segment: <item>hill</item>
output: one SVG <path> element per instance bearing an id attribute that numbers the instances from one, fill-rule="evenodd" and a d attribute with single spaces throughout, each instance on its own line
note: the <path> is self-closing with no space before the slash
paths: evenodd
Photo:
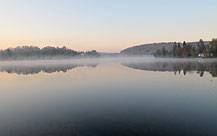
<path id="1" fill-rule="evenodd" d="M 155 51 L 155 50 L 160 49 L 164 47 L 168 50 L 172 50 L 173 46 L 173 44 L 176 42 L 160 42 L 162 43 L 158 43 L 144 44 L 135 46 L 127 48 L 121 51 L 120 53 L 126 55 L 153 55 Z M 193 46 L 197 46 L 197 42 L 189 42 L 186 44 L 191 44 Z M 207 44 L 210 42 L 206 41 L 203 43 Z M 182 43 L 181 44 L 182 46 Z"/>

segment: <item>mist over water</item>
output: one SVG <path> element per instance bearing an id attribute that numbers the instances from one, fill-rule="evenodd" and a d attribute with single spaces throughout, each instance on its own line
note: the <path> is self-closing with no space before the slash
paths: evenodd
<path id="1" fill-rule="evenodd" d="M 217 125 L 217 98 L 217 75 L 217 59 L 178 59 L 164 58 L 142 57 L 119 57 L 117 58 L 72 59 L 60 60 L 12 61 L 0 61 L 0 135 L 6 136 L 17 135 L 27 136 L 31 135 L 36 136 L 45 136 L 49 135 L 56 136 L 62 135 L 67 136 L 75 135 L 82 136 L 112 136 L 140 136 L 144 135 L 157 136 L 164 135 L 193 136 L 203 135 L 210 136 L 217 135 L 216 127 Z"/>
<path id="2" fill-rule="evenodd" d="M 37 74 L 41 72 L 49 73 L 60 72 L 64 72 L 64 73 L 70 70 L 80 67 L 97 67 L 97 65 L 106 64 L 120 64 L 129 68 L 138 69 L 136 70 L 157 71 L 168 71 L 173 72 L 176 74 L 178 71 L 179 75 L 182 70 L 184 73 L 184 76 L 187 72 L 191 73 L 192 71 L 196 71 L 199 73 L 209 72 L 214 76 L 216 76 L 217 66 L 217 59 L 208 59 L 194 58 L 190 59 L 180 58 L 165 58 L 143 57 L 114 57 L 112 58 L 98 58 L 74 59 L 70 59 L 54 60 L 56 59 L 48 60 L 34 60 L 12 61 L 2 61 L 0 64 L 0 71 L 10 73 L 15 73 L 20 75 Z"/>

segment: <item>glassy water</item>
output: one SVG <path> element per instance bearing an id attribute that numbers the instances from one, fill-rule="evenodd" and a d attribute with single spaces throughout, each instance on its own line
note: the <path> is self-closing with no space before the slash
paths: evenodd
<path id="1" fill-rule="evenodd" d="M 164 135 L 193 136 L 213 136 L 217 135 L 217 60 L 212 60 L 190 59 L 186 60 L 182 59 L 141 59 L 116 59 L 108 60 L 69 61 L 65 60 L 59 61 L 39 61 L 1 62 L 0 67 L 0 135 L 5 136 L 72 136 L 142 136 L 146 135 L 153 136 Z"/>

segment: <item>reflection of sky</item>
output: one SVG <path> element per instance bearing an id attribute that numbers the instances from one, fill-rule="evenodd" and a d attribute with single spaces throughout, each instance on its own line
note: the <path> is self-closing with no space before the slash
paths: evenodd
<path id="1" fill-rule="evenodd" d="M 39 0 L 35 1 L 23 0 L 1 0 L 0 9 L 0 14 L 1 18 L 0 25 L 0 48 L 5 48 L 10 46 L 25 45 L 30 45 L 45 46 L 50 45 L 57 46 L 61 46 L 65 45 L 76 50 L 85 50 L 96 49 L 100 51 L 118 51 L 131 45 L 151 42 L 172 41 L 196 41 L 202 38 L 205 40 L 210 40 L 216 36 L 217 23 L 216 10 L 217 0 L 184 0 L 180 1 L 176 0 L 155 0 L 151 1 L 137 0 L 109 0 L 105 1 L 95 0 L 87 1 L 89 0 L 60 0 L 62 1 L 54 0 Z"/>
<path id="2" fill-rule="evenodd" d="M 35 88 L 42 87 L 48 88 L 46 87 L 59 88 L 64 87 L 64 85 L 76 87 L 87 87 L 82 84 L 91 85 L 96 85 L 100 86 L 101 85 L 105 86 L 110 87 L 110 84 L 124 84 L 128 85 L 132 84 L 138 84 L 138 86 L 146 84 L 150 86 L 155 86 L 161 84 L 169 85 L 169 84 L 177 86 L 179 85 L 179 82 L 181 82 L 180 87 L 185 83 L 187 85 L 193 85 L 190 87 L 194 87 L 197 83 L 199 87 L 202 83 L 204 86 L 214 83 L 217 79 L 213 77 L 205 71 L 205 76 L 201 77 L 195 72 L 190 73 L 186 75 L 180 74 L 182 75 L 175 75 L 174 72 L 161 72 L 145 71 L 133 69 L 123 66 L 119 64 L 100 64 L 96 67 L 78 67 L 69 71 L 65 73 L 61 72 L 54 73 L 48 74 L 50 73 L 41 73 L 33 75 L 25 76 L 26 75 L 9 74 L 5 72 L 1 72 L 0 80 L 0 84 L 1 90 L 13 90 L 17 88 L 17 86 L 21 90 L 29 90 L 29 88 Z M 25 87 L 27 86 L 33 86 L 31 87 Z M 209 82 L 212 80 L 214 82 Z"/>
<path id="3" fill-rule="evenodd" d="M 189 74 L 185 76 L 182 74 L 178 76 L 171 72 L 159 72 L 145 71 L 128 68 L 119 64 L 101 64 L 94 68 L 90 67 L 82 67 L 76 68 L 66 73 L 61 72 L 49 74 L 44 73 L 28 76 L 14 74 L 0 73 L 0 117 L 1 121 L 0 126 L 0 134 L 9 130 L 18 130 L 20 131 L 11 131 L 12 133 L 21 132 L 20 130 L 30 130 L 25 132 L 33 131 L 37 133 L 39 128 L 41 132 L 51 131 L 54 132 L 58 129 L 74 127 L 73 121 L 82 126 L 79 130 L 87 130 L 84 127 L 92 128 L 101 126 L 101 130 L 117 127 L 117 128 L 126 123 L 139 128 L 143 126 L 139 123 L 147 123 L 148 126 L 153 126 L 152 130 L 160 129 L 158 125 L 162 123 L 166 126 L 165 130 L 172 127 L 180 131 L 180 126 L 186 125 L 184 130 L 198 133 L 204 130 L 198 128 L 204 128 L 210 130 L 205 132 L 211 132 L 217 121 L 213 117 L 217 114 L 216 107 L 217 102 L 216 97 L 217 79 L 205 73 L 203 79 L 196 73 Z M 129 131 L 134 127 L 126 129 Z M 88 127 L 89 122 L 92 127 Z M 194 127 L 197 123 L 197 127 Z M 7 129 L 4 129 L 5 125 Z"/>

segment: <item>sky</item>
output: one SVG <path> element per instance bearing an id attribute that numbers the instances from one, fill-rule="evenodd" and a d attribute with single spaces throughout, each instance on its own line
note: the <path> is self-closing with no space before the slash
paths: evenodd
<path id="1" fill-rule="evenodd" d="M 79 51 L 86 51 L 94 49 L 101 52 L 118 52 L 123 49 L 132 46 L 146 43 L 163 42 L 171 42 L 175 41 L 179 42 L 186 41 L 197 41 L 202 38 L 204 40 L 210 40 L 213 38 L 217 38 L 217 0 L 0 0 L 0 49 L 5 49 L 9 47 L 24 46 L 37 46 L 41 47 L 50 46 L 66 46 L 69 48 Z"/>

